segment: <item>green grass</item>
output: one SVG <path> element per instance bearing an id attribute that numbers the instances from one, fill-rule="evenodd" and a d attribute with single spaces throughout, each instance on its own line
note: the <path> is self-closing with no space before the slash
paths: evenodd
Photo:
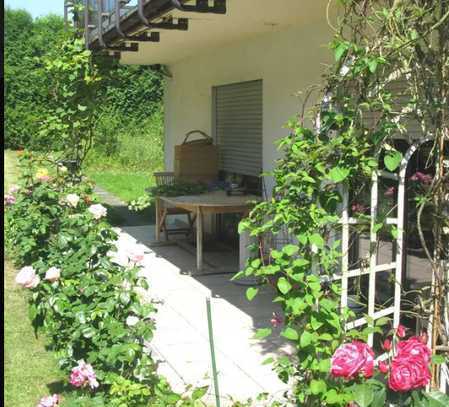
<path id="1" fill-rule="evenodd" d="M 96 168 L 88 168 L 87 173 L 89 178 L 102 188 L 115 195 L 125 202 L 128 202 L 145 194 L 145 189 L 155 184 L 151 173 L 121 170 L 104 170 Z"/>
<path id="2" fill-rule="evenodd" d="M 135 199 L 145 194 L 145 189 L 154 185 L 153 172 L 161 170 L 163 166 L 163 114 L 162 110 L 142 121 L 123 121 L 122 117 L 108 113 L 102 117 L 96 129 L 96 143 L 88 155 L 85 165 L 87 176 L 99 186 L 127 202 Z"/>
<path id="3" fill-rule="evenodd" d="M 35 406 L 41 397 L 50 393 L 50 388 L 54 389 L 63 378 L 58 368 L 56 359 L 53 354 L 46 351 L 43 337 L 36 338 L 29 320 L 27 312 L 27 306 L 26 293 L 16 285 L 14 280 L 16 272 L 10 261 L 6 259 L 5 263 L 4 280 L 4 349 L 5 353 L 4 378 L 5 394 L 4 403 L 5 407 L 26 407 Z M 4 151 L 4 168 L 5 172 L 4 185 L 6 189 L 17 181 L 18 173 L 16 152 L 11 151 Z"/>

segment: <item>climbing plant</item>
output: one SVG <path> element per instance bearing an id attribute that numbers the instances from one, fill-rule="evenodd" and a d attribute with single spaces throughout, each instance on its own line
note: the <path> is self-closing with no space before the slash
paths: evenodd
<path id="1" fill-rule="evenodd" d="M 289 123 L 290 134 L 279 142 L 283 155 L 273 173 L 275 185 L 271 199 L 258 205 L 240 225 L 240 231 L 248 231 L 258 243 L 253 246 L 254 255 L 239 276 L 256 276 L 263 282 L 275 284 L 278 294 L 274 301 L 281 304 L 284 315 L 273 318 L 273 325 L 283 324 L 281 335 L 295 344 L 296 352 L 292 357 L 281 357 L 274 365 L 281 379 L 291 384 L 287 399 L 296 405 L 307 406 L 335 405 L 382 406 L 388 403 L 419 406 L 446 405 L 448 400 L 440 393 L 424 392 L 425 385 L 435 390 L 440 380 L 438 364 L 447 360 L 449 329 L 448 279 L 449 221 L 448 213 L 449 183 L 448 145 L 449 141 L 449 1 L 419 0 L 400 1 L 342 0 L 330 3 L 330 9 L 337 4 L 339 19 L 328 22 L 336 33 L 331 44 L 335 60 L 326 74 L 321 89 L 309 89 L 307 100 L 316 91 L 321 103 L 308 110 L 306 104 L 302 113 Z M 414 176 L 423 186 L 417 194 L 419 236 L 431 267 L 431 293 L 418 301 L 423 307 L 413 310 L 427 320 L 427 332 L 420 337 L 407 340 L 403 346 L 399 340 L 403 335 L 384 318 L 368 324 L 363 330 L 345 330 L 345 324 L 355 313 L 349 309 L 340 309 L 341 285 L 332 278 L 340 270 L 342 191 L 349 191 L 351 215 L 367 225 L 374 224 L 376 229 L 395 238 L 398 231 L 386 223 L 386 213 L 381 213 L 372 220 L 363 201 L 370 184 L 373 171 L 396 172 L 403 158 L 397 139 L 409 141 L 431 136 L 432 144 L 425 173 Z M 373 333 L 394 337 L 391 363 L 374 366 L 372 349 L 365 346 L 367 335 Z M 338 369 L 348 345 L 354 346 L 346 354 L 354 352 L 367 363 L 359 364 L 355 359 L 355 370 L 345 373 Z M 287 231 L 293 242 L 280 248 L 267 245 L 267 237 Z M 408 347 L 408 343 L 420 344 L 420 361 L 407 359 L 410 355 L 398 351 Z M 424 211 L 430 214 L 432 239 L 425 239 L 420 222 Z M 272 328 L 263 328 L 256 333 L 259 339 L 272 334 Z M 252 287 L 247 290 L 248 299 L 253 299 L 259 289 Z M 405 377 L 415 378 L 401 387 L 396 383 Z M 418 365 L 421 373 L 411 372 Z"/>

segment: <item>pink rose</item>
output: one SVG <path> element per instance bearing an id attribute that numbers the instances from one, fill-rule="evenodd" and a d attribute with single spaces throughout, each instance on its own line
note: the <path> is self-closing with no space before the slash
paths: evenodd
<path id="1" fill-rule="evenodd" d="M 5 194 L 7 195 L 4 195 L 4 205 L 7 206 L 13 205 L 16 201 L 16 199 L 13 195 L 9 194 Z"/>
<path id="2" fill-rule="evenodd" d="M 47 280 L 51 282 L 53 282 L 57 281 L 60 277 L 60 269 L 56 268 L 57 267 L 52 267 L 48 269 L 45 275 L 45 280 Z"/>
<path id="3" fill-rule="evenodd" d="M 272 317 L 270 321 L 272 326 L 275 328 L 283 324 L 283 318 L 279 315 L 278 314 L 273 312 Z"/>
<path id="4" fill-rule="evenodd" d="M 410 356 L 422 358 L 422 359 L 427 365 L 430 361 L 432 353 L 429 347 L 424 343 L 423 343 L 419 337 L 414 336 L 407 340 L 401 341 L 397 344 L 397 358 L 406 358 Z"/>
<path id="5" fill-rule="evenodd" d="M 37 407 L 55 407 L 59 406 L 60 400 L 61 402 L 61 398 L 59 395 L 55 394 L 54 394 L 51 396 L 43 397 L 40 401 Z"/>
<path id="6" fill-rule="evenodd" d="M 403 357 L 398 355 L 398 356 L 394 358 L 391 364 L 390 373 L 388 379 L 388 386 L 394 391 L 403 392 L 424 387 L 429 383 L 431 376 L 427 362 L 420 356 L 413 356 Z"/>
<path id="7" fill-rule="evenodd" d="M 360 213 L 364 213 L 366 211 L 366 207 L 363 205 L 359 203 L 354 203 L 351 208 L 354 214 Z"/>
<path id="8" fill-rule="evenodd" d="M 16 283 L 24 288 L 34 288 L 40 283 L 40 279 L 39 277 L 32 266 L 25 266 L 20 270 L 15 279 Z"/>
<path id="9" fill-rule="evenodd" d="M 432 184 L 433 178 L 431 175 L 422 173 L 418 171 L 410 177 L 410 180 L 413 181 L 418 181 L 423 184 L 426 185 Z"/>
<path id="10" fill-rule="evenodd" d="M 358 374 L 362 374 L 367 378 L 373 376 L 374 364 L 374 352 L 366 343 L 354 340 L 350 343 L 341 345 L 335 352 L 331 360 L 331 374 L 335 377 L 342 377 L 348 379 L 355 378 Z"/>
<path id="11" fill-rule="evenodd" d="M 78 366 L 74 367 L 71 372 L 70 378 L 70 382 L 73 386 L 78 387 L 84 387 L 88 385 L 91 389 L 98 388 L 99 384 L 96 378 L 96 376 L 92 366 L 88 364 L 83 360 L 78 360 Z"/>

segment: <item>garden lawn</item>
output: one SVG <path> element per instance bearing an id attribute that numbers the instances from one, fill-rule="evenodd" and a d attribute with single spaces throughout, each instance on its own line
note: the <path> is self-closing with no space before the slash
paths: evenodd
<path id="1" fill-rule="evenodd" d="M 155 184 L 151 174 L 143 172 L 139 172 L 122 170 L 104 170 L 93 168 L 89 168 L 87 172 L 88 177 L 100 187 L 120 198 L 122 200 L 127 203 L 145 194 L 145 189 Z"/>

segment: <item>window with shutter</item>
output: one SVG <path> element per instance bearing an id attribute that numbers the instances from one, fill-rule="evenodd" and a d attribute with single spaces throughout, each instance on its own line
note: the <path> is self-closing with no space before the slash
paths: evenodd
<path id="1" fill-rule="evenodd" d="M 263 123 L 262 80 L 252 81 L 213 87 L 213 115 L 214 121 L 213 125 L 216 142 L 219 146 L 220 156 L 220 169 L 225 172 L 258 177 L 262 171 L 262 128 Z"/>

